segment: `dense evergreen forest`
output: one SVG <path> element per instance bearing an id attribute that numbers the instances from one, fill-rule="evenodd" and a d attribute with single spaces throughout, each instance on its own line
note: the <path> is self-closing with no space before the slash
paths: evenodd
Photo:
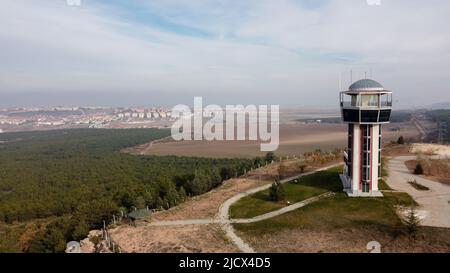
<path id="1" fill-rule="evenodd" d="M 168 208 L 184 201 L 186 197 L 202 194 L 221 184 L 224 180 L 241 173 L 262 162 L 258 159 L 217 159 L 164 156 L 137 156 L 121 153 L 121 149 L 169 136 L 170 130 L 147 129 L 107 130 L 95 129 L 65 130 L 0 134 L 0 223 L 4 226 L 14 223 L 40 219 L 53 219 L 35 233 L 20 251 L 43 252 L 56 252 L 63 251 L 67 240 L 79 240 L 85 237 L 90 229 L 99 228 L 102 224 L 103 219 L 109 219 L 113 213 L 126 212 L 135 208 Z M 0 251 L 9 251 L 5 249 L 0 246 Z"/>

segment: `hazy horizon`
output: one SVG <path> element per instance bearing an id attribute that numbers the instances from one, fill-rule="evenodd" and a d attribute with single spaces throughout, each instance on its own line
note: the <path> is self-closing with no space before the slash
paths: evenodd
<path id="1" fill-rule="evenodd" d="M 355 80 L 366 77 L 372 77 L 394 92 L 394 103 L 397 108 L 419 107 L 450 101 L 450 93 L 445 84 L 450 82 L 450 17 L 450 2 L 436 0 L 428 1 L 408 0 L 381 1 L 381 5 L 369 5 L 367 0 L 259 0 L 239 1 L 205 0 L 192 1 L 172 0 L 157 1 L 81 0 L 81 6 L 69 6 L 66 0 L 4 0 L 0 12 L 0 107 L 25 106 L 78 105 L 125 106 L 190 104 L 195 96 L 202 96 L 205 102 L 217 104 L 277 104 L 290 106 L 338 108 L 339 77 L 342 90 L 350 85 L 350 69 Z"/>

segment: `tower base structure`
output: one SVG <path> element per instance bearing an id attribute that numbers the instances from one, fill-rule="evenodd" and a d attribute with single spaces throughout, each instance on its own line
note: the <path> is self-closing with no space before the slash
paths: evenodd
<path id="1" fill-rule="evenodd" d="M 383 196 L 379 190 L 378 184 L 381 171 L 381 125 L 377 124 L 352 124 L 347 125 L 349 126 L 348 148 L 344 151 L 344 159 L 345 163 L 343 172 L 341 178 L 344 190 L 349 196 L 360 197 L 379 197 Z"/>
<path id="2" fill-rule="evenodd" d="M 351 183 L 346 175 L 342 174 L 339 174 L 340 178 L 343 185 L 343 191 L 350 197 L 382 197 L 384 196 L 381 191 L 376 190 L 376 191 L 365 192 L 358 190 L 352 190 Z"/>
<path id="3" fill-rule="evenodd" d="M 342 119 L 344 123 L 348 124 L 348 140 L 347 147 L 343 152 L 345 164 L 342 175 L 340 175 L 344 190 L 350 197 L 383 197 L 378 185 L 381 176 L 382 132 L 382 125 L 389 123 L 392 109 L 392 92 L 387 90 L 379 83 L 370 79 L 363 79 L 354 83 L 350 86 L 348 91 L 341 92 L 341 109 Z"/>

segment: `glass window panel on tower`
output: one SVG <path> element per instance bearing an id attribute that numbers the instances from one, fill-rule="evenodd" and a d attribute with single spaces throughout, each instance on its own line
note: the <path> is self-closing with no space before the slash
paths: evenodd
<path id="1" fill-rule="evenodd" d="M 378 120 L 378 110 L 362 110 L 361 113 L 361 122 L 365 122 L 376 123 Z"/>
<path id="2" fill-rule="evenodd" d="M 379 95 L 375 95 L 363 94 L 365 95 L 361 95 L 361 106 L 364 107 L 378 107 L 379 99 Z"/>
<path id="3" fill-rule="evenodd" d="M 355 107 L 358 106 L 358 96 L 356 95 L 351 95 L 351 106 Z"/>
<path id="4" fill-rule="evenodd" d="M 379 122 L 389 122 L 390 117 L 391 113 L 391 110 L 381 110 L 380 115 Z"/>

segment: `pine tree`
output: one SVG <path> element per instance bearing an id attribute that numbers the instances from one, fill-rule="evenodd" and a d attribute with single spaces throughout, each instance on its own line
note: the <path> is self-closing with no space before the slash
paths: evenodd
<path id="1" fill-rule="evenodd" d="M 412 238 L 415 238 L 417 234 L 419 225 L 420 225 L 421 220 L 420 219 L 417 215 L 415 210 L 414 207 L 410 207 L 408 214 L 405 220 L 406 227 L 409 234 Z"/>
<path id="2" fill-rule="evenodd" d="M 263 160 L 259 157 L 257 157 L 255 158 L 253 163 L 254 167 L 258 168 L 258 167 L 262 166 L 263 162 Z"/>
<path id="3" fill-rule="evenodd" d="M 271 201 L 277 202 L 281 201 L 285 199 L 285 193 L 283 185 L 277 180 L 272 185 L 269 192 L 269 196 Z"/>
<path id="4" fill-rule="evenodd" d="M 420 162 L 418 162 L 414 171 L 414 174 L 418 175 L 422 175 L 424 172 L 422 165 Z"/>
<path id="5" fill-rule="evenodd" d="M 145 208 L 146 204 L 145 199 L 141 196 L 137 197 L 137 198 L 134 203 L 134 205 L 137 209 L 141 209 Z"/>
<path id="6" fill-rule="evenodd" d="M 270 162 L 275 161 L 275 154 L 272 152 L 268 152 L 265 157 L 265 161 L 268 163 L 272 163 Z"/>
<path id="7" fill-rule="evenodd" d="M 222 179 L 219 170 L 216 168 L 214 168 L 211 173 L 210 178 L 211 176 L 211 188 L 213 188 L 217 187 L 222 183 Z"/>
<path id="8" fill-rule="evenodd" d="M 181 200 L 182 201 L 186 200 L 187 195 L 185 190 L 183 186 L 181 186 L 178 191 L 178 194 Z"/>

